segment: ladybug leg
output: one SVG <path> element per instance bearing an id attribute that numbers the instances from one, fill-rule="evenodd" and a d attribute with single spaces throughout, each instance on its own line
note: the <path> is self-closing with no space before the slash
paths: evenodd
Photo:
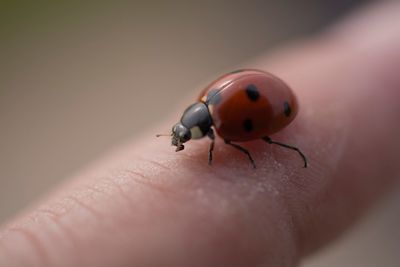
<path id="1" fill-rule="evenodd" d="M 212 154 L 214 149 L 215 137 L 213 130 L 210 127 L 210 129 L 207 134 L 207 135 L 211 140 L 210 146 L 209 147 L 208 160 L 208 164 L 211 165 L 212 163 L 213 154 Z"/>
<path id="2" fill-rule="evenodd" d="M 256 168 L 256 167 L 255 163 L 248 150 L 237 144 L 231 143 L 231 141 L 225 140 L 224 140 L 226 144 L 230 145 L 235 148 L 239 150 L 247 155 L 250 161 L 254 168 Z"/>
<path id="3" fill-rule="evenodd" d="M 283 147 L 296 151 L 302 158 L 304 162 L 304 168 L 307 168 L 308 164 L 307 159 L 304 154 L 303 154 L 299 148 L 289 145 L 275 141 L 273 141 L 269 136 L 261 138 L 269 144 L 275 144 L 280 146 Z"/>

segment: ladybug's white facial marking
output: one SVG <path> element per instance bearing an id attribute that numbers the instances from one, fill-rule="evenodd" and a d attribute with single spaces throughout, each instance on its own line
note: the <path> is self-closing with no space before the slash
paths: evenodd
<path id="1" fill-rule="evenodd" d="M 171 143 L 172 145 L 177 147 L 176 150 L 177 151 L 183 150 L 184 148 L 183 143 L 184 143 L 191 139 L 191 134 L 189 129 L 188 129 L 180 123 L 176 123 L 172 129 L 172 136 Z"/>
<path id="2" fill-rule="evenodd" d="M 192 139 L 199 139 L 203 137 L 204 137 L 204 133 L 201 130 L 199 126 L 195 126 L 190 129 Z"/>

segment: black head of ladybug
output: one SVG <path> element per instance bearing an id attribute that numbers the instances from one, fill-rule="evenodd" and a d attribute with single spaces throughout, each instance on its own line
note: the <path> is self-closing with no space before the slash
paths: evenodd
<path id="1" fill-rule="evenodd" d="M 175 124 L 172 129 L 172 137 L 171 144 L 174 146 L 176 146 L 176 151 L 179 151 L 184 149 L 184 145 L 183 144 L 191 139 L 191 134 L 190 130 L 181 123 L 180 122 L 176 124 Z"/>

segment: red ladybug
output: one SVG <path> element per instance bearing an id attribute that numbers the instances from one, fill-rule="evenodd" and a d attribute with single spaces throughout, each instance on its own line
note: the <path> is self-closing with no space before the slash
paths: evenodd
<path id="1" fill-rule="evenodd" d="M 223 76 L 213 82 L 201 92 L 197 102 L 188 107 L 184 112 L 179 122 L 172 127 L 172 145 L 176 146 L 176 152 L 184 149 L 184 143 L 192 139 L 198 139 L 207 136 L 212 140 L 209 149 L 208 161 L 211 165 L 215 137 L 213 127 L 219 136 L 223 138 L 226 144 L 230 145 L 246 154 L 255 169 L 256 165 L 248 150 L 233 142 L 240 142 L 261 139 L 270 144 L 275 144 L 298 152 L 304 162 L 304 167 L 307 167 L 307 160 L 303 153 L 296 147 L 271 140 L 269 136 L 287 126 L 295 117 L 298 112 L 298 102 L 290 87 L 277 77 L 267 72 L 253 69 L 236 70 Z"/>

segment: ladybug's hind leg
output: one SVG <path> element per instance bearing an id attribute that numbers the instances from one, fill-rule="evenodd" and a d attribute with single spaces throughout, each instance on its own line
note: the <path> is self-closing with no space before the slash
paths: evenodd
<path id="1" fill-rule="evenodd" d="M 210 129 L 207 134 L 207 135 L 211 140 L 210 146 L 209 147 L 208 160 L 208 164 L 211 165 L 212 163 L 213 154 L 212 154 L 214 149 L 215 137 L 213 130 L 210 127 Z"/>
<path id="2" fill-rule="evenodd" d="M 248 150 L 237 144 L 231 143 L 231 141 L 225 140 L 224 140 L 226 144 L 230 145 L 235 148 L 244 153 L 247 155 L 250 161 L 254 168 L 256 168 L 255 162 L 254 161 L 251 155 Z"/>
<path id="3" fill-rule="evenodd" d="M 302 158 L 304 162 L 304 168 L 307 168 L 308 162 L 307 163 L 307 158 L 305 156 L 301 151 L 299 148 L 289 145 L 275 141 L 273 141 L 269 136 L 261 138 L 269 144 L 275 144 L 280 146 L 283 147 L 296 151 Z"/>

